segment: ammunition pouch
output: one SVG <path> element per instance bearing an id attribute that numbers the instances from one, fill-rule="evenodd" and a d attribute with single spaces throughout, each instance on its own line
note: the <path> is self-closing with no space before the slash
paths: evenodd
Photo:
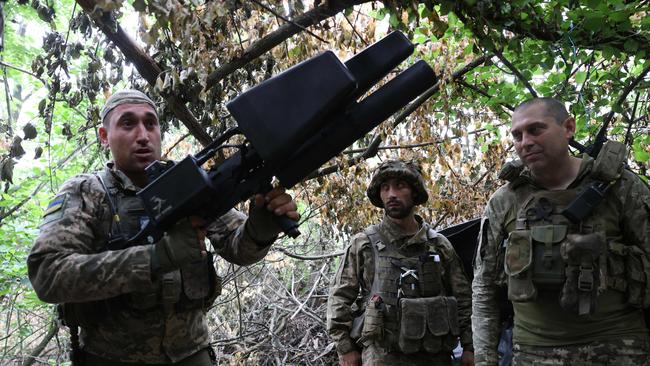
<path id="1" fill-rule="evenodd" d="M 649 278 L 650 272 L 650 262 L 645 252 L 636 246 L 627 246 L 621 243 L 611 241 L 608 245 L 607 268 L 608 272 L 607 281 L 607 287 L 623 293 L 625 293 L 627 303 L 631 306 L 639 308 L 646 308 L 650 307 L 650 282 Z"/>
<path id="2" fill-rule="evenodd" d="M 530 236 L 530 230 L 515 230 L 510 233 L 505 253 L 504 271 L 508 276 L 508 299 L 515 302 L 530 301 L 535 299 L 537 295 L 537 291 L 532 280 L 532 272 L 529 270 L 532 263 L 532 246 Z"/>
<path id="3" fill-rule="evenodd" d="M 430 353 L 449 352 L 453 350 L 457 344 L 460 331 L 458 320 L 457 303 L 455 297 L 436 296 L 438 297 L 418 298 L 414 299 L 406 298 L 400 299 L 398 309 L 399 328 L 398 347 L 405 354 L 410 354 L 421 351 Z"/>
<path id="4" fill-rule="evenodd" d="M 57 313 L 65 326 L 93 327 L 106 322 L 110 317 L 111 312 L 128 311 L 147 311 L 161 306 L 167 315 L 174 311 L 180 313 L 200 309 L 207 311 L 221 293 L 222 287 L 221 278 L 217 275 L 213 265 L 211 252 L 205 261 L 198 265 L 167 273 L 162 276 L 158 290 L 150 292 L 134 292 L 103 300 L 79 303 L 66 303 L 57 305 Z"/>
<path id="5" fill-rule="evenodd" d="M 560 295 L 560 304 L 565 310 L 582 315 L 592 314 L 595 310 L 598 291 L 601 284 L 601 264 L 605 262 L 606 244 L 604 233 L 599 232 L 585 235 L 568 235 L 567 241 L 562 244 L 561 249 L 562 258 L 566 261 L 566 280 Z"/>
<path id="6" fill-rule="evenodd" d="M 607 283 L 608 287 L 625 293 L 627 302 L 631 306 L 639 308 L 646 308 L 650 307 L 650 281 L 648 277 L 650 276 L 650 262 L 645 252 L 637 246 L 628 246 L 615 242 L 609 243 L 609 250 L 608 265 L 609 275 Z"/>
<path id="7" fill-rule="evenodd" d="M 538 289 L 559 291 L 565 281 L 565 265 L 560 253 L 560 245 L 566 236 L 568 227 L 564 225 L 545 225 L 543 226 L 535 226 L 527 230 L 516 230 L 510 233 L 505 255 L 505 272 L 509 275 L 508 288 L 508 298 L 512 301 L 531 301 L 536 298 Z"/>
<path id="8" fill-rule="evenodd" d="M 366 307 L 364 314 L 361 316 L 362 322 L 358 322 L 361 329 L 359 338 L 357 342 L 365 347 L 372 343 L 382 344 L 384 337 L 384 308 L 383 303 L 380 307 L 375 307 L 371 305 Z"/>
<path id="9" fill-rule="evenodd" d="M 418 281 L 420 286 L 420 297 L 430 297 L 438 295 L 443 291 L 442 274 L 440 258 L 438 254 L 430 254 L 428 253 L 421 256 L 417 266 L 419 277 Z"/>
<path id="10" fill-rule="evenodd" d="M 628 283 L 627 294 L 627 300 L 630 305 L 636 307 L 650 307 L 650 282 L 647 277 L 650 275 L 650 262 L 645 252 L 637 246 L 627 246 L 628 254 L 626 257 L 626 278 Z"/>

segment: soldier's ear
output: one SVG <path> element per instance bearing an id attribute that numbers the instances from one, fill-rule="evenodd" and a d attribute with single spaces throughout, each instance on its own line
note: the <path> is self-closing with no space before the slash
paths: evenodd
<path id="1" fill-rule="evenodd" d="M 563 123 L 563 125 L 566 131 L 565 132 L 565 138 L 570 139 L 574 136 L 576 129 L 576 122 L 574 117 L 570 116 Z"/>
<path id="2" fill-rule="evenodd" d="M 103 147 L 108 147 L 108 132 L 106 128 L 103 125 L 99 127 L 98 132 L 100 140 L 101 143 Z"/>

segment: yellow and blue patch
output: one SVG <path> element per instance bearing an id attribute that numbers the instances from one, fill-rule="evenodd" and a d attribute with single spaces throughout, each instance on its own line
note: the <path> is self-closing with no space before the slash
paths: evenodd
<path id="1" fill-rule="evenodd" d="M 68 195 L 67 193 L 62 193 L 64 194 L 57 195 L 49 204 L 45 210 L 43 216 L 44 218 L 49 216 L 58 212 L 55 216 L 59 216 L 63 213 L 63 209 L 64 209 L 67 201 Z"/>

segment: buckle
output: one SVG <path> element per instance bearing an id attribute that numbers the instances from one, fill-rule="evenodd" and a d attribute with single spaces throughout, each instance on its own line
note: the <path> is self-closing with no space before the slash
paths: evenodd
<path id="1" fill-rule="evenodd" d="M 586 266 L 580 265 L 579 268 L 580 271 L 578 277 L 578 290 L 587 292 L 593 290 L 594 285 L 593 270 L 593 266 Z"/>

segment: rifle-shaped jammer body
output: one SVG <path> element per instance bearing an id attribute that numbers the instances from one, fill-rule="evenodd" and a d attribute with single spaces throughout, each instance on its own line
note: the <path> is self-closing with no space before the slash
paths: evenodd
<path id="1" fill-rule="evenodd" d="M 394 32 L 343 63 L 330 50 L 311 58 L 250 89 L 229 102 L 227 106 L 238 125 L 221 136 L 195 156 L 189 155 L 178 163 L 153 162 L 146 170 L 150 183 L 138 193 L 150 220 L 147 226 L 129 241 L 130 246 L 149 236 L 155 239 L 179 220 L 190 215 L 218 217 L 256 193 L 269 191 L 272 177 L 277 177 L 282 186 L 289 189 L 436 83 L 436 75 L 426 63 L 420 60 L 361 101 L 357 100 L 413 52 L 413 46 L 403 34 Z M 223 147 L 225 142 L 236 134 L 243 134 L 246 139 L 237 152 L 216 167 L 206 172 L 201 166 Z M 284 217 L 279 223 L 285 233 L 293 237 L 299 235 L 296 222 Z"/>

